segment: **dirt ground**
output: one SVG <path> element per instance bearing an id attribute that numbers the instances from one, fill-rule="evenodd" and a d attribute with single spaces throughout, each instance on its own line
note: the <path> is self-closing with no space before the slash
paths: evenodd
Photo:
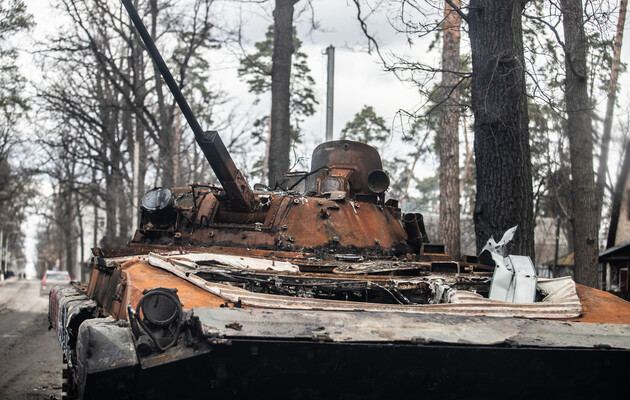
<path id="1" fill-rule="evenodd" d="M 39 281 L 18 280 L 13 278 L 0 283 L 0 399 L 6 400 L 17 399 L 61 399 L 61 372 L 63 367 L 61 350 L 54 331 L 48 329 L 49 324 L 47 318 L 48 296 L 39 296 Z"/>

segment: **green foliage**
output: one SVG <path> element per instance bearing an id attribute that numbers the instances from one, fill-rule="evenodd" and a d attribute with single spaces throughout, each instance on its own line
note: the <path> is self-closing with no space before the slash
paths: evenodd
<path id="1" fill-rule="evenodd" d="M 436 174 L 423 179 L 414 179 L 416 189 L 419 191 L 420 195 L 409 200 L 413 203 L 416 210 L 423 212 L 430 212 L 435 213 L 439 212 L 439 176 Z"/>
<path id="2" fill-rule="evenodd" d="M 407 190 L 407 184 L 410 172 L 411 164 L 406 154 L 401 157 L 395 157 L 392 159 L 385 158 L 382 160 L 383 164 L 383 168 L 388 174 L 390 178 L 390 185 L 388 191 L 390 197 L 401 200 L 405 197 Z"/>
<path id="3" fill-rule="evenodd" d="M 297 38 L 295 26 L 293 30 L 294 44 L 294 49 L 292 65 L 290 89 L 291 93 L 290 110 L 293 119 L 292 124 L 292 141 L 299 139 L 300 125 L 304 117 L 312 116 L 315 112 L 315 107 L 318 103 L 313 88 L 315 82 L 310 74 L 311 72 L 307 62 L 307 55 L 300 51 L 302 42 Z M 270 92 L 271 87 L 272 60 L 274 36 L 274 26 L 270 25 L 266 33 L 264 41 L 255 43 L 256 52 L 241 59 L 238 71 L 239 77 L 246 77 L 250 92 L 259 96 Z M 255 121 L 255 139 L 261 141 L 268 126 L 267 116 Z"/>
<path id="4" fill-rule="evenodd" d="M 253 144 L 259 144 L 265 142 L 267 139 L 267 133 L 269 126 L 269 115 L 265 115 L 255 120 L 252 125 L 253 129 L 251 135 L 254 140 Z M 290 134 L 291 136 L 291 143 L 301 143 L 301 133 L 298 125 L 292 125 Z"/>
<path id="5" fill-rule="evenodd" d="M 412 211 L 437 212 L 439 204 L 439 180 L 437 174 L 420 180 L 412 175 L 414 166 L 421 160 L 432 154 L 432 148 L 426 144 L 432 143 L 431 129 L 426 127 L 428 119 L 416 118 L 408 131 L 403 135 L 402 140 L 407 151 L 397 154 L 392 158 L 388 158 L 386 154 L 382 154 L 383 158 L 383 167 L 388 173 L 390 177 L 390 185 L 388 192 L 390 197 L 403 200 L 402 206 L 405 212 Z M 391 133 L 384 118 L 378 116 L 371 106 L 364 105 L 362 109 L 346 125 L 342 130 L 341 138 L 366 143 L 375 147 L 382 147 L 390 137 Z M 409 193 L 410 186 L 415 187 L 414 193 Z"/>
<path id="6" fill-rule="evenodd" d="M 9 128 L 7 125 L 12 125 L 22 110 L 26 109 L 26 102 L 22 95 L 24 84 L 24 79 L 19 72 L 16 63 L 17 55 L 17 51 L 15 47 L 9 44 L 9 40 L 16 34 L 30 28 L 33 24 L 31 15 L 27 13 L 26 6 L 22 0 L 0 0 L 0 108 L 2 115 L 0 115 L 0 129 L 4 130 Z"/>
<path id="7" fill-rule="evenodd" d="M 386 141 L 391 133 L 384 119 L 376 114 L 372 106 L 364 105 L 362 109 L 354 116 L 354 119 L 348 122 L 341 132 L 341 139 L 357 141 L 369 144 L 375 147 L 381 147 Z"/>

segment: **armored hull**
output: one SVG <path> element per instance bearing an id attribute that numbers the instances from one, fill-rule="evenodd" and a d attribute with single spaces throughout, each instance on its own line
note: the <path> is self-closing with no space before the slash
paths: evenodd
<path id="1" fill-rule="evenodd" d="M 275 261 L 245 256 L 230 257 L 216 253 L 180 253 L 168 255 L 153 253 L 131 256 L 95 256 L 93 276 L 87 288 L 76 284 L 52 289 L 50 319 L 58 334 L 68 366 L 66 392 L 79 398 L 273 398 L 386 398 L 415 395 L 432 398 L 576 397 L 591 398 L 617 392 L 614 382 L 628 374 L 627 360 L 630 353 L 630 305 L 607 293 L 574 284 L 570 279 L 539 281 L 539 290 L 558 298 L 531 303 L 510 303 L 488 299 L 479 294 L 489 287 L 491 272 L 475 271 L 476 265 L 455 263 L 460 271 L 430 271 L 444 266 L 400 261 L 404 269 L 383 275 L 376 273 L 347 274 L 291 271 L 290 266 L 300 267 L 300 260 L 275 257 Z M 313 260 L 305 264 L 312 270 Z"/>
<path id="2" fill-rule="evenodd" d="M 394 201 L 380 200 L 378 195 L 351 198 L 349 192 L 331 192 L 312 195 L 284 192 L 254 192 L 256 210 L 249 220 L 250 211 L 222 210 L 222 189 L 193 185 L 189 188 L 159 189 L 165 214 L 145 210 L 142 225 L 126 248 L 94 250 L 90 283 L 84 286 L 75 284 L 51 290 L 50 321 L 58 334 L 67 364 L 67 393 L 78 398 L 268 398 L 386 398 L 412 395 L 447 398 L 557 397 L 589 397 L 615 391 L 614 382 L 628 373 L 627 358 L 630 354 L 630 304 L 610 294 L 575 284 L 570 278 L 532 280 L 518 275 L 515 267 L 527 257 L 510 256 L 504 252 L 510 234 L 497 244 L 491 239 L 481 255 L 456 261 L 444 254 L 442 245 L 429 243 L 420 214 L 401 214 Z M 512 264 L 512 297 L 531 289 L 534 296 L 527 301 L 494 300 L 501 291 L 500 275 Z M 338 149 L 366 146 L 340 141 L 321 146 Z M 319 176 L 320 184 L 339 166 Z"/>

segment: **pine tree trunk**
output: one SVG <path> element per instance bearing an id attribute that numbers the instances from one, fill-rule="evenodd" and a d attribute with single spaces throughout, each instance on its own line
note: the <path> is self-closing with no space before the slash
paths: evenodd
<path id="1" fill-rule="evenodd" d="M 617 179 L 612 201 L 610 224 L 607 239 L 606 249 L 615 246 L 618 227 L 618 222 L 621 215 L 621 205 L 623 198 L 623 193 L 628 176 L 630 172 L 630 140 L 626 144 L 624 151 L 624 156 L 619 175 Z"/>
<path id="2" fill-rule="evenodd" d="M 528 255 L 535 260 L 534 239 L 533 197 L 524 64 L 521 17 L 523 2 L 516 0 L 471 0 L 468 17 L 473 69 L 472 82 L 472 107 L 474 111 L 474 145 L 476 161 L 477 187 L 474 216 L 477 250 L 481 248 L 490 237 L 500 240 L 504 231 L 516 225 L 520 226 L 514 239 L 512 254 Z"/>
<path id="3" fill-rule="evenodd" d="M 115 185 L 117 188 L 117 201 L 118 210 L 117 215 L 118 219 L 116 241 L 119 246 L 123 246 L 130 237 L 131 220 L 129 211 L 130 211 L 129 203 L 125 194 L 123 177 L 121 169 L 122 167 L 122 160 L 116 160 L 117 169 L 115 172 Z"/>
<path id="4" fill-rule="evenodd" d="M 60 218 L 61 223 L 60 226 L 63 238 L 63 254 L 62 258 L 64 262 L 64 268 L 72 277 L 75 274 L 77 242 L 78 237 L 76 231 L 75 210 L 74 205 L 77 195 L 75 187 L 76 178 L 74 165 L 71 160 L 65 166 L 65 174 L 66 182 L 61 183 L 61 188 L 60 193 L 62 205 L 62 214 Z"/>
<path id="5" fill-rule="evenodd" d="M 468 214 L 472 215 L 474 208 L 475 201 L 474 200 L 474 195 L 473 184 L 475 179 L 473 169 L 473 152 L 469 145 L 466 115 L 462 113 L 463 123 L 462 125 L 464 130 L 465 151 L 464 170 L 462 179 L 460 181 L 460 197 L 463 192 L 465 196 L 465 203 L 468 208 L 464 211 Z"/>
<path id="6" fill-rule="evenodd" d="M 290 140 L 290 117 L 289 113 L 290 97 L 291 60 L 294 49 L 293 44 L 293 16 L 295 0 L 276 0 L 276 6 L 274 12 L 274 44 L 272 60 L 271 109 L 271 122 L 269 146 L 268 174 L 269 184 L 272 189 L 278 183 L 282 181 L 284 173 L 289 170 Z"/>
<path id="7" fill-rule="evenodd" d="M 173 146 L 173 178 L 174 186 L 180 186 L 180 169 L 179 171 L 180 164 L 181 134 L 180 130 L 181 120 L 181 111 L 178 107 L 175 111 L 176 116 L 175 117 L 174 133 Z"/>
<path id="8" fill-rule="evenodd" d="M 112 107 L 112 94 L 110 88 L 106 83 L 100 72 L 97 76 L 97 82 L 96 87 L 99 104 L 99 118 L 102 122 L 103 128 L 102 135 L 103 145 L 106 149 L 107 156 L 99 160 L 102 165 L 102 169 L 105 180 L 105 211 L 106 225 L 105 234 L 102 245 L 105 247 L 115 247 L 117 243 L 116 241 L 118 218 L 118 201 L 119 195 L 115 175 L 117 171 L 113 161 L 116 152 L 119 150 L 116 145 L 116 130 L 118 126 L 118 119 Z"/>
<path id="9" fill-rule="evenodd" d="M 137 167 L 137 177 L 133 176 L 136 186 L 131 192 L 135 192 L 136 198 L 131 201 L 137 206 L 131 211 L 136 215 L 132 220 L 136 223 L 132 226 L 132 230 L 138 229 L 140 217 L 139 206 L 145 190 L 144 186 L 147 167 L 147 147 L 145 139 L 145 127 L 139 111 L 136 111 L 133 138 L 134 153 L 133 164 L 136 165 L 135 155 L 138 154 Z M 135 75 L 133 77 L 133 90 L 135 102 L 134 107 L 139 110 L 144 103 L 147 95 L 146 81 L 144 72 L 146 63 L 145 51 L 140 37 L 133 28 L 130 33 L 132 38 L 131 45 L 133 70 Z M 135 151 L 135 147 L 138 147 L 138 152 Z"/>
<path id="10" fill-rule="evenodd" d="M 158 107 L 157 113 L 159 118 L 158 137 L 159 158 L 161 185 L 167 187 L 173 187 L 175 183 L 173 178 L 174 174 L 173 143 L 174 139 L 173 126 L 173 108 L 167 105 L 165 98 L 163 87 L 164 83 L 156 63 L 153 63 L 153 68 Z M 151 26 L 151 36 L 157 39 L 157 21 L 159 9 L 158 10 L 157 0 L 150 0 Z"/>
<path id="11" fill-rule="evenodd" d="M 114 247 L 116 234 L 117 212 L 118 208 L 116 202 L 116 195 L 112 175 L 107 174 L 105 178 L 105 216 L 106 220 L 105 227 L 105 233 L 102 246 L 109 248 L 110 247 Z"/>
<path id="12" fill-rule="evenodd" d="M 598 216 L 601 216 L 606 178 L 607 166 L 613 119 L 614 110 L 617 96 L 617 86 L 620 67 L 620 60 L 627 5 L 627 0 L 621 0 L 620 5 L 616 36 L 613 48 L 613 58 L 610 84 L 608 93 L 606 113 L 604 121 L 604 128 L 601 140 L 601 147 L 597 174 L 596 191 L 596 199 L 598 202 Z"/>
<path id="13" fill-rule="evenodd" d="M 587 86 L 586 53 L 586 40 L 584 30 L 582 0 L 561 0 L 565 41 L 565 66 L 566 70 L 565 91 L 571 166 L 571 189 L 573 205 L 574 262 L 575 282 L 593 287 L 598 287 L 598 227 L 597 202 L 595 198 L 595 191 L 593 161 L 593 135 L 591 121 L 592 109 L 588 95 Z"/>
<path id="14" fill-rule="evenodd" d="M 460 232 L 459 143 L 458 130 L 460 109 L 459 104 L 459 91 L 457 87 L 460 77 L 456 74 L 460 69 L 460 36 L 461 16 L 449 5 L 445 3 L 445 18 L 443 22 L 442 85 L 442 93 L 443 97 L 441 121 L 441 129 L 439 135 L 440 169 L 439 173 L 440 191 L 440 220 L 439 224 L 441 240 L 445 244 L 446 253 L 455 260 L 460 259 Z M 454 6 L 460 8 L 461 0 L 454 0 Z"/>

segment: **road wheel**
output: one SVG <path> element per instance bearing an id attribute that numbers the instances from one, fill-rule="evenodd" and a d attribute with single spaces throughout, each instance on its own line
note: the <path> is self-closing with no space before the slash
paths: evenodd
<path id="1" fill-rule="evenodd" d="M 72 372 L 67 365 L 62 371 L 62 400 L 78 400 L 78 395 L 77 388 L 72 377 Z"/>

